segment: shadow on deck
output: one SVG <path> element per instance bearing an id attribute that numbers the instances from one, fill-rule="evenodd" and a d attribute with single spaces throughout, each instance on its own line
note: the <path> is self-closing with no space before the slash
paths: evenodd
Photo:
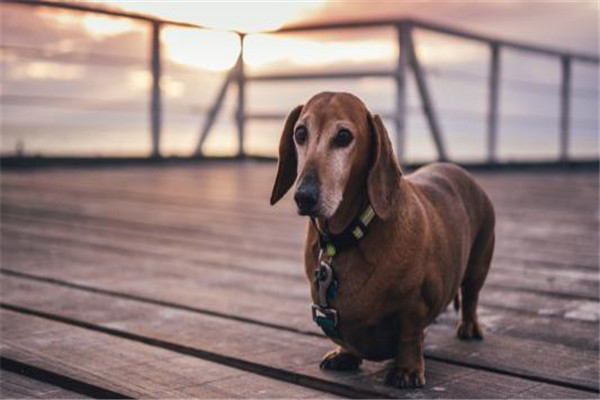
<path id="1" fill-rule="evenodd" d="M 2 397 L 221 397 L 312 397 L 545 398 L 598 398 L 599 307 L 598 246 L 598 169 L 480 172 L 474 174 L 493 199 L 497 213 L 497 247 L 491 272 L 481 298 L 480 317 L 488 335 L 482 343 L 463 343 L 454 338 L 455 314 L 449 310 L 430 327 L 426 340 L 426 372 L 428 384 L 423 390 L 398 391 L 382 386 L 384 364 L 366 362 L 359 374 L 324 373 L 317 368 L 321 355 L 332 347 L 310 320 L 308 287 L 301 266 L 302 245 L 306 221 L 296 216 L 289 198 L 273 210 L 267 205 L 275 169 L 271 163 L 219 162 L 160 167 L 140 166 L 3 172 L 2 177 L 1 283 L 2 287 Z"/>

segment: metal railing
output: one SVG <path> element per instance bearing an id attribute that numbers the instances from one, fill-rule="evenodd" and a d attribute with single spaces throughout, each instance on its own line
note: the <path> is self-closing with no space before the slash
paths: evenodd
<path id="1" fill-rule="evenodd" d="M 396 136 L 396 149 L 398 158 L 402 160 L 406 133 L 406 118 L 408 110 L 407 95 L 407 80 L 411 71 L 414 77 L 422 107 L 437 153 L 439 160 L 449 160 L 437 112 L 423 65 L 415 48 L 414 29 L 422 30 L 481 43 L 489 47 L 489 60 L 487 115 L 487 163 L 498 162 L 497 153 L 501 72 L 501 53 L 506 49 L 553 58 L 560 61 L 561 72 L 559 116 L 559 156 L 557 161 L 566 162 L 570 160 L 569 147 L 571 134 L 572 72 L 574 63 L 584 63 L 598 65 L 599 59 L 597 55 L 565 51 L 557 49 L 501 39 L 413 19 L 389 19 L 391 20 L 361 21 L 290 26 L 268 33 L 275 34 L 390 27 L 396 30 L 398 57 L 395 68 L 384 70 L 337 71 L 324 73 L 288 73 L 249 75 L 245 72 L 244 57 L 244 41 L 246 34 L 238 32 L 241 48 L 237 61 L 227 74 L 208 113 L 200 132 L 198 141 L 193 156 L 202 156 L 204 145 L 223 103 L 228 88 L 232 85 L 237 86 L 237 109 L 235 115 L 238 145 L 238 156 L 245 157 L 244 140 L 247 120 L 266 120 L 283 119 L 285 115 L 274 113 L 246 113 L 246 86 L 248 82 L 285 81 L 334 79 L 351 79 L 367 77 L 389 78 L 395 81 L 395 109 L 393 114 L 383 116 L 394 120 Z M 51 7 L 128 18 L 147 23 L 151 31 L 151 41 L 149 63 L 152 79 L 150 98 L 151 157 L 161 157 L 160 147 L 162 124 L 162 94 L 160 85 L 162 72 L 161 29 L 166 26 L 208 29 L 199 25 L 156 18 L 134 13 L 95 8 L 80 4 L 44 1 L 9 0 L 4 3 Z"/>
<path id="2" fill-rule="evenodd" d="M 599 64 L 598 56 L 588 54 L 571 52 L 546 47 L 489 37 L 462 30 L 411 19 L 398 19 L 379 21 L 357 21 L 327 24 L 298 25 L 280 29 L 272 33 L 305 32 L 309 31 L 393 27 L 397 33 L 397 43 L 399 47 L 397 66 L 394 70 L 352 71 L 329 72 L 325 74 L 293 74 L 263 75 L 244 77 L 243 70 L 239 74 L 238 83 L 242 88 L 246 80 L 256 81 L 318 79 L 351 79 L 365 77 L 388 77 L 396 80 L 396 94 L 395 115 L 391 116 L 394 121 L 396 130 L 396 150 L 398 159 L 402 159 L 406 127 L 405 123 L 407 112 L 407 77 L 410 68 L 413 72 L 422 106 L 437 152 L 439 160 L 448 160 L 447 153 L 434 104 L 424 71 L 415 49 L 413 30 L 420 29 L 483 43 L 489 46 L 490 56 L 487 124 L 487 161 L 494 164 L 497 160 L 500 71 L 500 54 L 503 48 L 560 59 L 562 67 L 560 97 L 560 161 L 569 161 L 569 151 L 572 68 L 573 62 Z M 244 114 L 243 99 L 237 113 L 248 118 L 266 118 L 263 115 Z M 243 127 L 239 131 L 243 140 Z M 273 115 L 272 118 L 281 118 L 282 116 Z M 200 145 L 197 154 L 201 152 Z"/>

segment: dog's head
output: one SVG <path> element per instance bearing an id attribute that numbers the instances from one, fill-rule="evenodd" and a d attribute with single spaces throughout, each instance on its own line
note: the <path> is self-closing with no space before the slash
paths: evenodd
<path id="1" fill-rule="evenodd" d="M 290 188 L 296 181 L 296 190 L 294 196 L 300 214 L 330 219 L 336 212 L 345 198 L 364 191 L 379 218 L 385 219 L 395 205 L 398 192 L 398 186 L 401 175 L 387 132 L 379 116 L 372 116 L 360 99 L 350 94 L 325 92 L 316 95 L 303 106 L 298 106 L 292 110 L 287 118 L 280 141 L 278 170 L 271 197 L 271 205 L 275 204 Z"/>

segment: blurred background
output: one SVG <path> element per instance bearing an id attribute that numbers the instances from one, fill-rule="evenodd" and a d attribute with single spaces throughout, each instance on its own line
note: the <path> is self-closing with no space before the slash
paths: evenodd
<path id="1" fill-rule="evenodd" d="M 213 2 L 191 3 L 108 1 L 71 3 L 82 7 L 115 11 L 113 15 L 57 7 L 3 2 L 2 7 L 1 61 L 2 65 L 2 156 L 143 157 L 153 155 L 189 157 L 196 154 L 202 131 L 207 131 L 200 151 L 207 156 L 231 156 L 241 153 L 236 116 L 240 107 L 236 80 L 226 85 L 230 71 L 235 71 L 243 37 L 244 109 L 242 145 L 245 155 L 275 157 L 283 117 L 293 107 L 322 90 L 342 90 L 358 94 L 373 111 L 383 115 L 392 139 L 396 145 L 397 83 L 392 71 L 397 67 L 400 51 L 396 26 L 281 32 L 272 32 L 285 26 L 345 21 L 414 18 L 495 38 L 525 42 L 575 53 L 598 54 L 598 2 L 383 2 L 379 3 L 321 0 L 308 2 L 242 3 Z M 416 27 L 412 35 L 448 158 L 461 162 L 481 162 L 489 159 L 490 44 Z M 556 160 L 560 153 L 563 58 L 503 46 L 499 53 L 494 157 L 499 161 Z M 598 159 L 598 64 L 572 59 L 569 64 L 568 157 L 575 159 Z M 426 162 L 438 158 L 412 72 L 407 72 L 402 161 L 406 163 Z M 153 19 L 177 21 L 184 24 L 160 23 L 159 35 L 159 121 L 151 119 L 153 89 L 152 59 Z M 375 71 L 374 76 L 335 77 L 342 72 Z M 309 79 L 292 78 L 310 75 L 328 75 Z M 285 74 L 291 79 L 267 79 Z M 152 142 L 153 134 L 158 136 L 155 150 Z M 114 15 L 129 12 L 134 18 Z"/>

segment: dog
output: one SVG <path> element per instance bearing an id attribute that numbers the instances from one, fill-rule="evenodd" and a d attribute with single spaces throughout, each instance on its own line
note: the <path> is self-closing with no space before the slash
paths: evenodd
<path id="1" fill-rule="evenodd" d="M 372 115 L 360 99 L 349 93 L 322 92 L 292 110 L 286 120 L 280 141 L 278 168 L 270 201 L 273 206 L 296 183 L 294 198 L 300 215 L 310 216 L 304 251 L 306 275 L 310 283 L 313 302 L 313 318 L 338 347 L 324 355 L 321 368 L 331 370 L 357 370 L 363 359 L 378 361 L 394 359 L 385 377 L 386 383 L 399 388 L 420 387 L 425 384 L 423 345 L 425 329 L 452 301 L 461 314 L 456 335 L 462 340 L 483 339 L 476 311 L 479 294 L 487 275 L 493 254 L 495 215 L 492 203 L 484 191 L 464 169 L 450 163 L 432 163 L 405 177 L 398 165 L 385 127 L 379 115 Z"/>

